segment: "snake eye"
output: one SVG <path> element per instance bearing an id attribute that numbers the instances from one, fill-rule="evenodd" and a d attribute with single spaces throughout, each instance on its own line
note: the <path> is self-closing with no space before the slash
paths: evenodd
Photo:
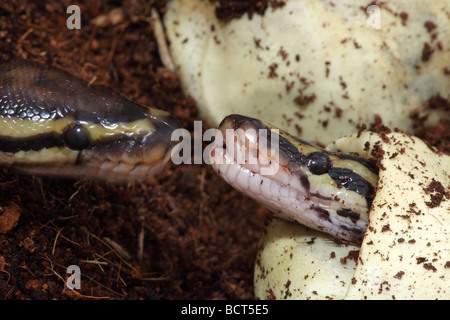
<path id="1" fill-rule="evenodd" d="M 307 165 L 309 169 L 312 173 L 316 175 L 320 175 L 326 173 L 332 168 L 332 164 L 329 158 L 326 154 L 319 152 L 314 152 L 308 155 L 308 160 Z"/>
<path id="2" fill-rule="evenodd" d="M 73 123 L 65 128 L 63 135 L 63 140 L 66 146 L 71 149 L 76 150 L 82 150 L 88 147 L 90 143 L 89 140 L 89 134 L 87 130 L 81 124 Z"/>

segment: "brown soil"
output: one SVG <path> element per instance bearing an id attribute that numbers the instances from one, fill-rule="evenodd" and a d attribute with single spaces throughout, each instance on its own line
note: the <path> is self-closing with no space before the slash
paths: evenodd
<path id="1" fill-rule="evenodd" d="M 206 165 L 190 165 L 176 166 L 170 163 L 164 171 L 148 181 L 124 185 L 85 180 L 78 181 L 21 175 L 0 167 L 0 236 L 0 299 L 253 299 L 253 265 L 258 241 L 270 216 L 268 210 L 234 190 L 223 181 Z M 115 88 L 137 102 L 169 111 L 179 118 L 185 128 L 193 130 L 193 120 L 200 120 L 194 99 L 183 96 L 177 76 L 163 67 L 149 20 L 151 7 L 156 7 L 161 16 L 164 12 L 165 1 L 140 1 L 126 0 L 120 5 L 123 15 L 114 23 L 106 18 L 105 26 L 94 25 L 92 19 L 107 14 L 116 7 L 105 1 L 78 1 L 82 14 L 81 30 L 69 30 L 66 26 L 68 1 L 28 1 L 0 3 L 0 62 L 18 58 L 33 60 L 61 68 L 83 79 Z M 79 265 L 82 275 L 81 290 L 66 290 L 65 282 L 68 277 L 66 270 L 69 265 Z M 433 141 L 438 140 L 438 131 L 449 132 L 447 125 L 433 130 Z"/>

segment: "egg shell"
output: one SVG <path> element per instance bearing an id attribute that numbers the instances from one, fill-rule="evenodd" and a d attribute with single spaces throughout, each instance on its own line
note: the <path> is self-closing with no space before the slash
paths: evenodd
<path id="1" fill-rule="evenodd" d="M 361 123 L 373 123 L 377 115 L 387 126 L 399 128 L 406 131 L 412 129 L 413 122 L 408 115 L 432 97 L 438 95 L 445 99 L 450 99 L 450 78 L 445 71 L 450 65 L 450 21 L 447 1 L 398 0 L 380 3 L 377 12 L 366 12 L 369 1 L 325 1 L 289 0 L 285 5 L 275 9 L 269 7 L 263 15 L 253 14 L 251 18 L 246 14 L 226 22 L 216 19 L 214 5 L 211 1 L 188 0 L 179 1 L 173 0 L 168 2 L 164 21 L 170 45 L 170 50 L 185 92 L 196 100 L 201 116 L 215 127 L 228 114 L 237 113 L 265 120 L 282 129 L 307 140 L 327 144 L 342 136 L 352 134 Z M 434 109 L 428 118 L 432 125 L 445 114 Z M 367 28 L 374 26 L 376 15 L 380 18 L 379 30 Z"/>
<path id="2" fill-rule="evenodd" d="M 314 233 L 315 241 L 307 242 L 311 237 L 302 226 L 276 221 L 269 225 L 261 241 L 255 266 L 255 294 L 257 298 L 296 299 L 450 299 L 450 157 L 435 151 L 418 138 L 401 133 L 380 134 L 365 132 L 359 136 L 355 135 L 337 140 L 327 148 L 332 151 L 354 152 L 363 157 L 379 159 L 380 167 L 378 186 L 369 216 L 369 224 L 359 251 L 359 256 L 352 271 L 338 259 L 329 257 L 329 252 L 337 251 L 336 245 L 326 234 Z M 339 256 L 358 248 L 343 248 Z M 289 288 L 290 296 L 286 297 L 286 283 L 290 284 Z M 339 277 L 330 276 L 337 272 Z"/>

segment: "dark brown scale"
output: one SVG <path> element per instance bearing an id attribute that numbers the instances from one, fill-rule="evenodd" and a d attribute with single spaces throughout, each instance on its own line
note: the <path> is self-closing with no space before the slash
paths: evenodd
<path id="1" fill-rule="evenodd" d="M 335 181 L 337 185 L 343 187 L 348 190 L 353 191 L 365 197 L 367 201 L 369 209 L 370 208 L 374 195 L 374 188 L 368 181 L 358 174 L 351 170 L 346 168 L 333 168 L 328 171 L 329 176 Z"/>
<path id="2" fill-rule="evenodd" d="M 293 145 L 286 139 L 280 136 L 279 138 L 279 142 L 280 154 L 285 155 L 289 158 L 296 161 L 297 163 L 301 165 L 305 165 L 306 164 L 302 161 L 306 159 L 304 155 L 299 151 L 297 147 Z"/>
<path id="3" fill-rule="evenodd" d="M 300 171 L 299 173 L 300 179 L 300 181 L 302 185 L 306 192 L 310 193 L 310 183 L 308 178 L 304 173 Z"/>
<path id="4" fill-rule="evenodd" d="M 350 232 L 354 234 L 359 235 L 362 237 L 362 236 L 365 231 L 366 230 L 361 230 L 363 229 L 352 227 L 354 228 L 350 228 Z"/>
<path id="5" fill-rule="evenodd" d="M 310 209 L 316 211 L 318 213 L 318 217 L 321 219 L 328 221 L 328 222 L 332 222 L 330 216 L 329 212 L 326 210 L 322 208 L 314 206 L 311 206 Z"/>
<path id="6" fill-rule="evenodd" d="M 332 153 L 340 159 L 345 160 L 351 160 L 360 163 L 372 172 L 378 175 L 379 171 L 379 170 L 374 161 L 366 159 L 356 156 L 348 154 L 340 153 Z"/>
<path id="7" fill-rule="evenodd" d="M 346 218 L 350 218 L 354 224 L 355 223 L 360 219 L 360 214 L 352 211 L 348 209 L 340 209 L 342 210 L 338 210 L 337 213 L 338 215 Z"/>
<path id="8" fill-rule="evenodd" d="M 17 61 L 13 62 L 0 64 L 0 116 L 7 118 L 18 118 L 36 121 L 43 119 L 59 119 L 71 114 L 76 120 L 89 121 L 106 125 L 121 122 L 130 122 L 148 117 L 148 109 L 126 98 L 122 95 L 108 87 L 96 85 L 88 86 L 88 83 L 62 70 L 45 66 L 35 62 L 27 61 Z"/>

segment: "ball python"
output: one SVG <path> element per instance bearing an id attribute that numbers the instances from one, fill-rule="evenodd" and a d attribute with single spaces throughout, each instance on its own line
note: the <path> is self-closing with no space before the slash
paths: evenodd
<path id="1" fill-rule="evenodd" d="M 234 137 L 216 140 L 211 159 L 213 169 L 231 185 L 245 194 L 263 203 L 278 215 L 289 220 L 294 220 L 311 228 L 329 233 L 336 238 L 353 242 L 361 242 L 368 223 L 368 213 L 375 194 L 378 170 L 373 162 L 353 155 L 327 151 L 278 129 L 261 120 L 240 115 L 228 115 L 218 127 L 224 137 L 231 133 Z M 277 171 L 266 175 L 261 172 L 265 164 L 276 165 Z M 252 154 L 257 161 L 250 162 Z M 275 140 L 279 143 L 270 143 Z"/>
<path id="2" fill-rule="evenodd" d="M 172 132 L 181 127 L 178 120 L 166 112 L 138 104 L 109 88 L 97 85 L 90 86 L 84 81 L 64 71 L 28 61 L 17 61 L 0 64 L 0 163 L 29 173 L 76 177 L 82 176 L 102 178 L 115 181 L 141 178 L 155 173 L 169 159 L 174 143 L 171 139 Z M 278 129 L 261 120 L 238 115 L 230 115 L 223 120 L 218 129 L 226 136 L 228 129 L 233 131 L 232 145 L 226 145 L 225 140 L 215 145 L 212 166 L 225 180 L 237 189 L 265 204 L 277 214 L 289 220 L 294 220 L 314 229 L 326 232 L 339 239 L 360 243 L 368 223 L 368 213 L 376 191 L 378 172 L 373 162 L 353 155 L 327 151 Z M 259 157 L 257 163 L 230 164 L 235 160 L 229 151 L 235 149 L 247 154 L 254 153 Z M 277 162 L 279 169 L 273 176 L 261 176 L 261 162 Z M 270 139 L 276 138 L 277 144 L 262 145 L 255 133 L 264 129 Z M 217 161 L 220 157 L 225 158 L 224 162 Z"/>
<path id="3" fill-rule="evenodd" d="M 265 230 L 259 244 L 254 266 L 254 282 L 255 298 L 262 299 L 446 299 L 450 297 L 448 276 L 450 267 L 448 238 L 450 222 L 450 157 L 429 146 L 418 138 L 401 132 L 364 132 L 341 138 L 321 149 L 275 128 L 263 121 L 238 115 L 230 115 L 221 122 L 219 128 L 226 139 L 217 139 L 211 151 L 211 162 L 215 170 L 233 187 L 263 203 L 283 219 L 273 219 Z M 264 175 L 261 170 L 274 165 L 279 169 Z M 294 220 L 302 224 L 286 222 L 282 220 Z M 228 139 L 227 130 L 234 133 Z M 348 241 L 334 241 L 333 237 Z"/>
<path id="4" fill-rule="evenodd" d="M 272 219 L 260 240 L 254 266 L 254 280 L 255 298 L 262 299 L 444 299 L 450 299 L 450 248 L 449 244 L 450 224 L 450 156 L 436 150 L 418 138 L 401 132 L 380 133 L 366 131 L 338 139 L 325 148 L 334 152 L 356 153 L 365 158 L 376 158 L 379 171 L 375 197 L 370 210 L 369 221 L 363 240 L 360 244 L 332 241 L 329 235 L 292 223 L 288 223 L 280 219 Z"/>
<path id="5" fill-rule="evenodd" d="M 448 37 L 448 20 L 443 9 L 444 1 L 435 1 L 432 5 L 417 0 L 405 10 L 404 1 L 390 1 L 389 7 L 381 6 L 382 32 L 367 29 L 367 2 L 290 1 L 251 18 L 247 15 L 227 21 L 219 20 L 215 14 L 215 3 L 194 0 L 184 1 L 169 1 L 164 19 L 172 57 L 178 70 L 184 91 L 197 101 L 201 116 L 215 126 L 228 114 L 240 113 L 257 118 L 266 118 L 274 125 L 327 145 L 344 140 L 345 146 L 339 143 L 339 152 L 356 153 L 365 158 L 376 158 L 379 169 L 376 193 L 371 206 L 369 223 L 362 242 L 356 245 L 336 242 L 327 234 L 274 218 L 263 233 L 255 263 L 255 297 L 259 299 L 321 299 L 344 298 L 449 299 L 449 269 L 449 195 L 437 207 L 430 208 L 431 197 L 440 197 L 429 190 L 439 182 L 448 193 L 450 186 L 450 157 L 434 151 L 416 137 L 396 132 L 389 135 L 366 132 L 356 135 L 358 124 L 373 122 L 373 116 L 380 117 L 386 126 L 414 133 L 412 119 L 407 116 L 437 93 L 448 99 L 448 77 L 441 71 L 448 63 L 448 50 L 435 50 L 431 59 L 423 56 L 424 48 L 433 43 L 438 44 Z M 230 174 L 224 165 L 219 168 L 222 174 L 231 176 L 230 182 L 244 183 L 240 190 L 258 185 L 250 183 L 252 173 L 229 163 Z M 428 125 L 433 126 L 436 120 L 447 116 L 434 109 L 427 113 Z M 350 249 L 357 252 L 355 271 L 351 266 L 352 259 L 346 259 Z M 214 150 L 219 158 L 225 151 L 219 144 Z M 317 219 L 319 213 L 310 211 Z M 429 25 L 437 28 L 430 32 Z"/>
<path id="6" fill-rule="evenodd" d="M 171 137 L 172 132 L 181 126 L 178 120 L 167 112 L 139 104 L 128 99 L 113 89 L 99 85 L 92 85 L 64 71 L 29 61 L 16 61 L 0 63 L 0 163 L 25 172 L 37 174 L 77 177 L 83 176 L 101 178 L 113 181 L 141 178 L 154 174 L 168 161 L 173 144 Z"/>

